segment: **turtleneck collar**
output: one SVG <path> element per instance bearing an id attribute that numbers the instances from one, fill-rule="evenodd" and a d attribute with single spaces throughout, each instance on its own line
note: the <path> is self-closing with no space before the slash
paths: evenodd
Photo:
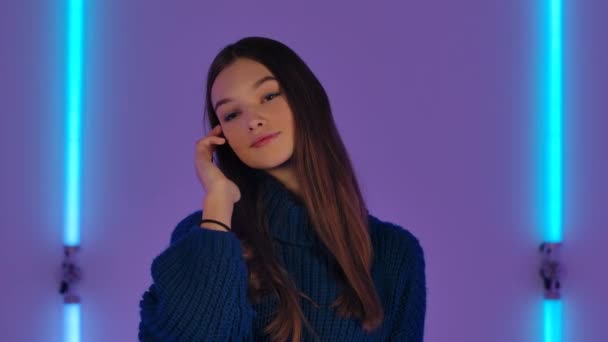
<path id="1" fill-rule="evenodd" d="M 262 198 L 266 206 L 266 213 L 269 225 L 269 231 L 272 237 L 287 243 L 302 246 L 311 246 L 315 244 L 317 240 L 305 206 L 298 196 L 288 189 L 278 180 L 265 172 L 261 172 L 258 177 L 261 187 L 260 189 Z"/>

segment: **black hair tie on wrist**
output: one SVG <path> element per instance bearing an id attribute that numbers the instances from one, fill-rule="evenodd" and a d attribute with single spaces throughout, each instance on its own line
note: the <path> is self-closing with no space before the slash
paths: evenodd
<path id="1" fill-rule="evenodd" d="M 224 227 L 227 231 L 231 231 L 230 227 L 229 227 L 223 223 L 212 219 L 204 219 L 200 221 L 199 227 L 202 224 L 206 222 L 210 222 L 215 223 Z"/>

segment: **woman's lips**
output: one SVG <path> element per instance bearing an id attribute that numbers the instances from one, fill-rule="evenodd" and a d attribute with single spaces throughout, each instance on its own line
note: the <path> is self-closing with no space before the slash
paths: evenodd
<path id="1" fill-rule="evenodd" d="M 255 148 L 263 146 L 267 144 L 275 138 L 281 133 L 279 132 L 266 137 L 251 146 Z"/>

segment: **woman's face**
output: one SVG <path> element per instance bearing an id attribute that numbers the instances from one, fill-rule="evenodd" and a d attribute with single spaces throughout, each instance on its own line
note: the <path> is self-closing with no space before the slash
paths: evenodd
<path id="1" fill-rule="evenodd" d="M 211 101 L 221 125 L 223 134 L 230 146 L 241 161 L 249 167 L 257 169 L 271 170 L 283 164 L 290 159 L 293 153 L 294 137 L 293 115 L 286 98 L 278 82 L 264 65 L 249 59 L 240 58 L 221 72 L 214 81 L 211 91 Z M 272 133 L 280 133 L 261 147 L 252 147 L 253 142 L 260 137 Z"/>

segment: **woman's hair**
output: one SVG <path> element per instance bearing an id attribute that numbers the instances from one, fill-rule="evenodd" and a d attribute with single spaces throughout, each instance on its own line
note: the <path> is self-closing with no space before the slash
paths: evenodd
<path id="1" fill-rule="evenodd" d="M 208 71 L 206 90 L 206 112 L 211 128 L 220 123 L 211 103 L 211 88 L 219 73 L 238 59 L 245 58 L 261 63 L 276 77 L 294 115 L 294 150 L 291 162 L 301 190 L 301 200 L 306 209 L 315 232 L 337 264 L 335 276 L 343 290 L 332 306 L 340 317 L 359 319 L 364 329 L 369 332 L 375 330 L 383 321 L 382 307 L 371 276 L 373 250 L 368 223 L 368 213 L 349 157 L 334 123 L 327 94 L 317 78 L 300 57 L 292 50 L 281 42 L 264 37 L 246 37 L 222 49 L 212 62 Z M 290 334 L 295 342 L 301 339 L 303 322 L 310 328 L 299 305 L 299 296 L 316 303 L 296 289 L 284 267 L 274 256 L 272 240 L 268 233 L 268 223 L 265 218 L 262 200 L 256 181 L 256 173 L 261 171 L 249 167 L 240 160 L 228 144 L 217 145 L 215 158 L 221 171 L 241 189 L 241 198 L 235 205 L 233 212 L 232 229 L 241 242 L 249 272 L 248 279 L 248 297 L 254 303 L 267 294 L 277 295 L 279 299 L 278 311 L 273 321 L 264 329 L 276 341 L 288 341 Z"/>

